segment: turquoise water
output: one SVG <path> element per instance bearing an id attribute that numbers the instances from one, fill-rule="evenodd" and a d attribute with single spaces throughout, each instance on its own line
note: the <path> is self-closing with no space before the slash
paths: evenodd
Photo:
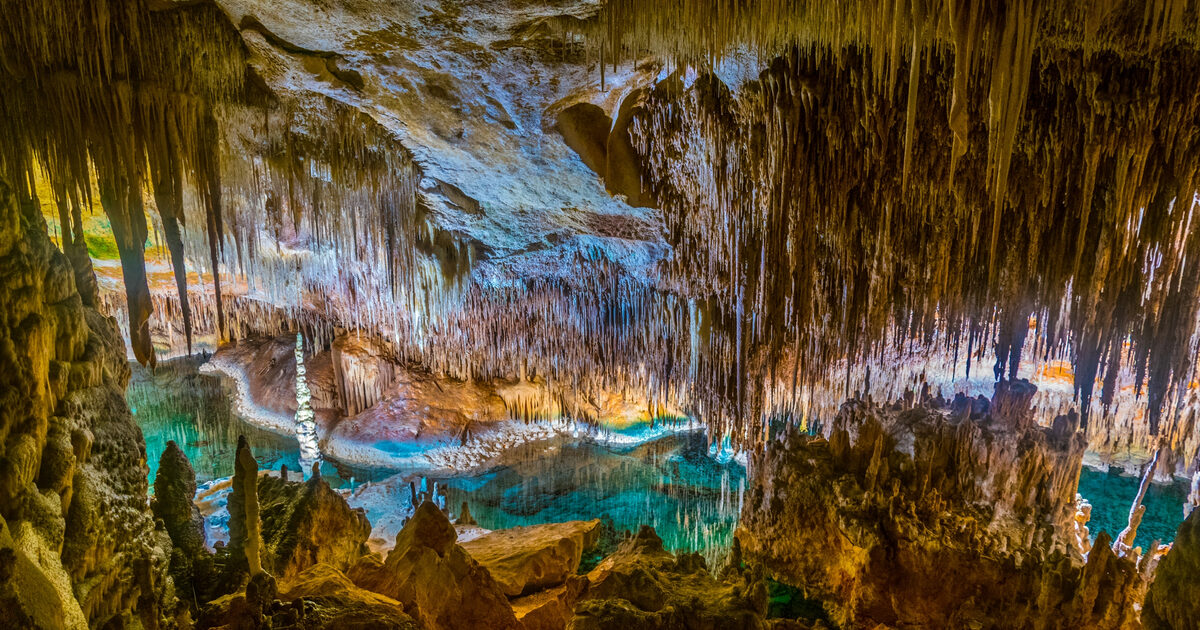
<path id="1" fill-rule="evenodd" d="M 280 435 L 251 425 L 237 415 L 231 402 L 231 385 L 218 376 L 198 372 L 202 357 L 186 357 L 163 362 L 154 371 L 131 363 L 133 375 L 126 394 L 127 400 L 145 439 L 150 484 L 156 477 L 159 459 L 168 441 L 175 441 L 189 458 L 199 483 L 232 476 L 234 467 L 234 458 L 239 435 L 245 435 L 261 469 L 276 470 L 286 464 L 291 471 L 299 470 L 298 443 L 294 437 Z M 356 482 L 381 478 L 391 472 L 342 465 L 336 462 L 328 462 L 322 469 L 323 476 L 335 487 L 344 487 L 352 477 Z"/>
<path id="2" fill-rule="evenodd" d="M 447 504 L 454 513 L 467 500 L 476 521 L 490 529 L 581 519 L 604 518 L 619 530 L 635 530 L 644 523 L 655 527 L 668 549 L 702 551 L 713 562 L 730 544 L 746 483 L 746 469 L 728 456 L 713 457 L 703 431 L 667 433 L 641 443 L 621 447 L 586 441 L 547 448 L 543 445 L 518 447 L 507 465 L 476 475 L 434 479 L 446 492 Z M 135 364 L 127 398 L 145 438 L 151 483 L 168 440 L 175 440 L 190 458 L 200 483 L 231 476 L 238 435 L 247 436 L 261 469 L 299 468 L 297 440 L 257 428 L 238 417 L 231 403 L 231 385 L 222 378 L 198 372 L 202 359 L 186 358 L 165 362 L 152 372 Z M 1114 536 L 1124 527 L 1139 479 L 1084 468 L 1079 492 L 1094 505 L 1090 525 L 1093 536 L 1104 529 Z M 1153 540 L 1171 541 L 1181 520 L 1187 484 L 1153 485 L 1146 496 L 1147 512 L 1135 543 L 1146 549 Z M 322 468 L 325 476 L 335 488 L 388 477 L 393 471 L 347 466 L 331 462 Z"/>
<path id="3" fill-rule="evenodd" d="M 714 562 L 730 544 L 745 490 L 746 472 L 741 464 L 712 457 L 703 430 L 672 433 L 647 443 L 622 448 L 587 442 L 560 447 L 482 476 L 440 480 L 446 488 L 447 505 L 455 511 L 466 500 L 476 521 L 483 527 L 493 529 L 572 520 L 604 519 L 620 530 L 636 531 L 643 523 L 654 527 L 668 549 L 679 551 L 701 551 Z"/>
<path id="4" fill-rule="evenodd" d="M 1114 538 L 1126 527 L 1130 507 L 1137 493 L 1140 480 L 1135 477 L 1099 471 L 1084 467 L 1080 479 L 1079 493 L 1093 505 L 1091 519 L 1088 525 L 1093 539 L 1101 530 L 1105 530 Z M 1188 484 L 1180 480 L 1170 484 L 1151 484 L 1143 502 L 1147 509 L 1135 540 L 1135 546 L 1141 546 L 1145 551 L 1154 540 L 1164 543 L 1173 541 L 1178 527 L 1183 521 L 1182 509 L 1189 489 Z"/>

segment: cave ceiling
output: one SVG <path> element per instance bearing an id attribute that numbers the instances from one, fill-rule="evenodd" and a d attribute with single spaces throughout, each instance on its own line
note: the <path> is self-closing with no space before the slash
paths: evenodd
<path id="1" fill-rule="evenodd" d="M 333 328 L 366 330 L 390 341 L 397 356 L 454 378 L 494 378 L 533 373 L 572 389 L 623 388 L 647 391 L 653 404 L 680 405 L 742 443 L 757 439 L 770 417 L 804 415 L 808 388 L 830 383 L 840 397 L 870 384 L 869 368 L 939 354 L 963 368 L 1013 377 L 1023 356 L 1070 364 L 1081 415 L 1107 414 L 1124 373 L 1148 411 L 1151 433 L 1177 434 L 1194 400 L 1200 233 L 1193 225 L 1200 107 L 1200 8 L 1188 1 L 820 2 L 688 0 L 670 2 L 283 0 L 37 2 L 1 0 L 9 21 L 0 28 L 0 168 L 22 196 L 54 206 L 67 250 L 83 247 L 82 221 L 97 196 L 120 250 L 124 315 L 134 356 L 153 363 L 152 326 L 205 329 L 225 339 L 298 321 L 318 337 Z M 146 237 L 165 242 L 174 277 L 165 288 L 146 269 Z"/>

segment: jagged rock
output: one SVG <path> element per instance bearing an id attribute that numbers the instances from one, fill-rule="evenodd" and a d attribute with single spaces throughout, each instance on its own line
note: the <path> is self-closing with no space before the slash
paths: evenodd
<path id="1" fill-rule="evenodd" d="M 480 628 L 500 630 L 515 630 L 521 628 L 508 601 L 493 577 L 456 542 L 456 532 L 446 516 L 431 502 L 426 501 L 419 506 L 413 516 L 397 536 L 396 545 L 381 564 L 376 556 L 369 556 L 350 571 L 349 576 L 356 585 L 402 602 L 406 612 L 429 630 L 470 630 Z"/>
<path id="2" fill-rule="evenodd" d="M 561 584 L 577 570 L 583 552 L 594 545 L 600 533 L 600 520 L 544 524 L 495 531 L 460 544 L 470 555 L 487 569 L 507 596 L 514 597 Z"/>
<path id="3" fill-rule="evenodd" d="M 579 599 L 587 589 L 588 581 L 585 576 L 569 576 L 561 586 L 532 594 L 512 600 L 513 611 L 526 630 L 563 630 L 569 622 Z"/>
<path id="4" fill-rule="evenodd" d="M 752 467 L 763 472 L 748 491 L 738 536 L 746 555 L 783 579 L 826 601 L 833 620 L 841 625 L 939 627 L 1050 628 L 1124 628 L 1136 625 L 1135 607 L 1144 586 L 1133 561 L 1117 557 L 1099 540 L 1085 565 L 1075 545 L 1075 492 L 1084 444 L 1072 418 L 1060 417 L 1052 428 L 1028 426 L 1009 393 L 1028 394 L 1026 387 L 999 389 L 990 409 L 1010 409 L 1000 418 L 951 413 L 931 402 L 915 408 L 884 408 L 856 401 L 846 403 L 834 421 L 828 440 L 798 435 L 756 457 Z"/>
<path id="5" fill-rule="evenodd" d="M 348 570 L 365 551 L 371 525 L 362 509 L 351 509 L 344 498 L 330 487 L 320 475 L 314 475 L 305 483 L 291 483 L 269 476 L 261 477 L 258 485 L 267 562 L 278 579 L 286 580 L 319 563 L 330 565 L 340 570 Z"/>
<path id="6" fill-rule="evenodd" d="M 751 628 L 763 628 L 767 605 L 766 587 L 762 579 L 736 570 L 719 581 L 709 575 L 702 557 L 696 554 L 683 554 L 677 557 L 663 549 L 661 540 L 651 527 L 644 526 L 635 536 L 621 544 L 616 551 L 588 574 L 589 585 L 567 627 L 573 630 L 596 630 L 640 628 L 682 629 Z"/>
<path id="7" fill-rule="evenodd" d="M 299 574 L 288 583 L 282 595 L 284 601 L 294 601 L 301 598 L 314 603 L 316 613 L 326 627 L 333 629 L 390 630 L 414 630 L 420 626 L 405 612 L 402 605 L 393 599 L 355 586 L 342 572 L 326 564 L 316 564 Z"/>
<path id="8" fill-rule="evenodd" d="M 229 550 L 231 567 L 236 571 L 248 571 L 251 577 L 262 571 L 262 542 L 260 512 L 257 490 L 258 478 L 258 467 L 245 437 L 239 436 L 235 460 L 235 471 L 232 481 L 232 490 L 227 502 L 229 514 L 229 544 L 225 547 Z"/>
<path id="9" fill-rule="evenodd" d="M 193 503 L 197 487 L 195 474 L 185 454 L 174 441 L 168 441 L 159 461 L 158 472 L 154 483 L 155 493 L 151 506 L 155 517 L 162 519 L 176 549 L 185 551 L 190 554 L 203 549 L 205 545 L 203 520 L 198 507 Z"/>
<path id="10" fill-rule="evenodd" d="M 1179 630 L 1196 628 L 1200 621 L 1200 510 L 1193 510 L 1180 526 L 1170 550 L 1158 564 L 1153 581 L 1149 587 L 1140 619 L 1147 630 Z"/>
<path id="11" fill-rule="evenodd" d="M 181 598 L 192 607 L 197 607 L 202 597 L 206 601 L 217 586 L 213 555 L 206 547 L 203 518 L 194 500 L 197 486 L 194 472 L 186 456 L 174 441 L 169 441 L 160 458 L 158 470 L 154 485 L 155 491 L 151 507 L 155 517 L 162 521 L 173 547 L 170 560 L 170 573 L 177 587 L 194 596 Z"/>
<path id="12" fill-rule="evenodd" d="M 245 591 L 220 598 L 207 605 L 198 624 L 199 629 L 218 628 L 225 630 L 258 630 L 262 628 L 286 628 L 298 630 L 416 630 L 421 627 L 406 613 L 399 602 L 356 586 L 342 573 L 329 565 L 317 564 L 284 583 L 281 591 L 276 591 L 274 579 L 266 573 L 260 573 L 248 583 Z"/>
<path id="13" fill-rule="evenodd" d="M 454 522 L 455 525 L 464 526 L 477 526 L 478 524 L 471 515 L 468 503 L 464 500 L 459 514 L 457 518 Z"/>

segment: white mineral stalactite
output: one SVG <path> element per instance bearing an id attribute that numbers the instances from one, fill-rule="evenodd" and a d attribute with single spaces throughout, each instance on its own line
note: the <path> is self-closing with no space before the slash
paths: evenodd
<path id="1" fill-rule="evenodd" d="M 307 384 L 303 345 L 303 334 L 298 332 L 296 338 L 295 356 L 296 360 L 296 386 L 297 408 L 295 419 L 296 434 L 299 444 L 300 462 L 302 471 L 306 477 L 312 473 L 313 465 L 321 460 L 321 454 L 319 448 L 313 409 L 311 405 L 311 392 Z"/>

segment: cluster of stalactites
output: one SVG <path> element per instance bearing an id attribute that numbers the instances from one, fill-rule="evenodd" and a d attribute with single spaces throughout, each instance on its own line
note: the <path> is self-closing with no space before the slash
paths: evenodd
<path id="1" fill-rule="evenodd" d="M 677 74 L 658 84 L 641 105 L 630 130 L 663 210 L 673 251 L 669 280 L 691 295 L 708 295 L 731 314 L 731 353 L 711 359 L 758 383 L 771 370 L 820 371 L 838 360 L 869 358 L 891 344 L 922 338 L 968 354 L 983 341 L 999 345 L 997 372 L 1016 369 L 1032 313 L 1047 349 L 1065 349 L 1076 365 L 1076 387 L 1086 414 L 1097 378 L 1114 379 L 1122 360 L 1132 359 L 1137 385 L 1146 384 L 1152 433 L 1193 377 L 1200 264 L 1200 232 L 1194 229 L 1197 139 L 1190 131 L 1200 127 L 1200 96 L 1190 87 L 1199 76 L 1200 56 L 1193 47 L 1172 46 L 1155 59 L 1045 47 L 1031 54 L 1028 107 L 1002 127 L 1011 151 L 994 149 L 998 127 L 983 114 L 996 117 L 996 83 L 967 76 L 963 133 L 945 121 L 960 95 L 937 89 L 909 90 L 917 84 L 943 87 L 959 80 L 949 51 L 932 51 L 889 93 L 863 87 L 878 84 L 870 56 L 853 47 L 822 55 L 801 48 L 775 60 L 759 79 L 732 91 L 712 75 L 702 75 L 688 88 Z M 997 188 L 996 181 L 1005 176 L 1022 185 Z M 1106 405 L 1115 389 L 1102 381 Z M 998 152 L 1006 155 L 1001 172 L 995 166 Z"/>
<path id="2" fill-rule="evenodd" d="M 5 52 L 0 78 L 9 88 L 0 102 L 0 169 L 12 181 L 24 183 L 23 195 L 33 198 L 34 178 L 46 178 L 58 204 L 64 247 L 85 262 L 82 217 L 95 182 L 119 250 L 125 286 L 128 337 L 137 360 L 148 364 L 155 360 L 150 331 L 155 303 L 146 279 L 144 248 L 151 226 L 168 245 L 179 297 L 188 295 L 188 262 L 208 273 L 217 328 L 224 338 L 226 331 L 222 269 L 252 280 L 277 304 L 300 306 L 272 291 L 307 282 L 318 296 L 355 282 L 344 274 L 364 275 L 363 268 L 387 270 L 366 292 L 411 296 L 414 276 L 410 242 L 415 211 L 416 171 L 406 150 L 371 120 L 347 107 L 327 100 L 312 104 L 282 103 L 248 80 L 247 52 L 238 32 L 214 4 L 156 5 L 147 0 L 44 3 L 30 0 L 5 0 L 0 46 Z M 301 277 L 303 262 L 282 252 L 281 243 L 326 254 L 321 282 Z M 189 298 L 176 300 L 190 352 L 194 319 Z M 157 217 L 148 226 L 145 200 L 152 198 Z"/>
<path id="3" fill-rule="evenodd" d="M 187 172 L 200 192 L 210 218 L 207 228 L 219 232 L 219 162 L 212 104 L 242 95 L 246 54 L 236 33 L 222 28 L 226 19 L 216 6 L 201 4 L 170 10 L 155 10 L 144 0 L 129 2 L 114 0 L 54 2 L 7 0 L 2 7 L 7 19 L 0 29 L 0 47 L 6 52 L 0 78 L 7 88 L 0 104 L 0 167 L 9 179 L 26 184 L 20 193 L 32 199 L 35 171 L 47 179 L 59 211 L 65 250 L 83 249 L 82 209 L 89 206 L 93 180 L 97 183 L 100 201 L 109 217 L 122 262 L 130 313 L 131 345 L 142 362 L 154 361 L 147 322 L 151 298 L 145 277 L 143 248 L 147 234 L 142 188 L 152 187 L 177 269 L 182 269 L 182 254 L 178 236 L 183 175 Z"/>

